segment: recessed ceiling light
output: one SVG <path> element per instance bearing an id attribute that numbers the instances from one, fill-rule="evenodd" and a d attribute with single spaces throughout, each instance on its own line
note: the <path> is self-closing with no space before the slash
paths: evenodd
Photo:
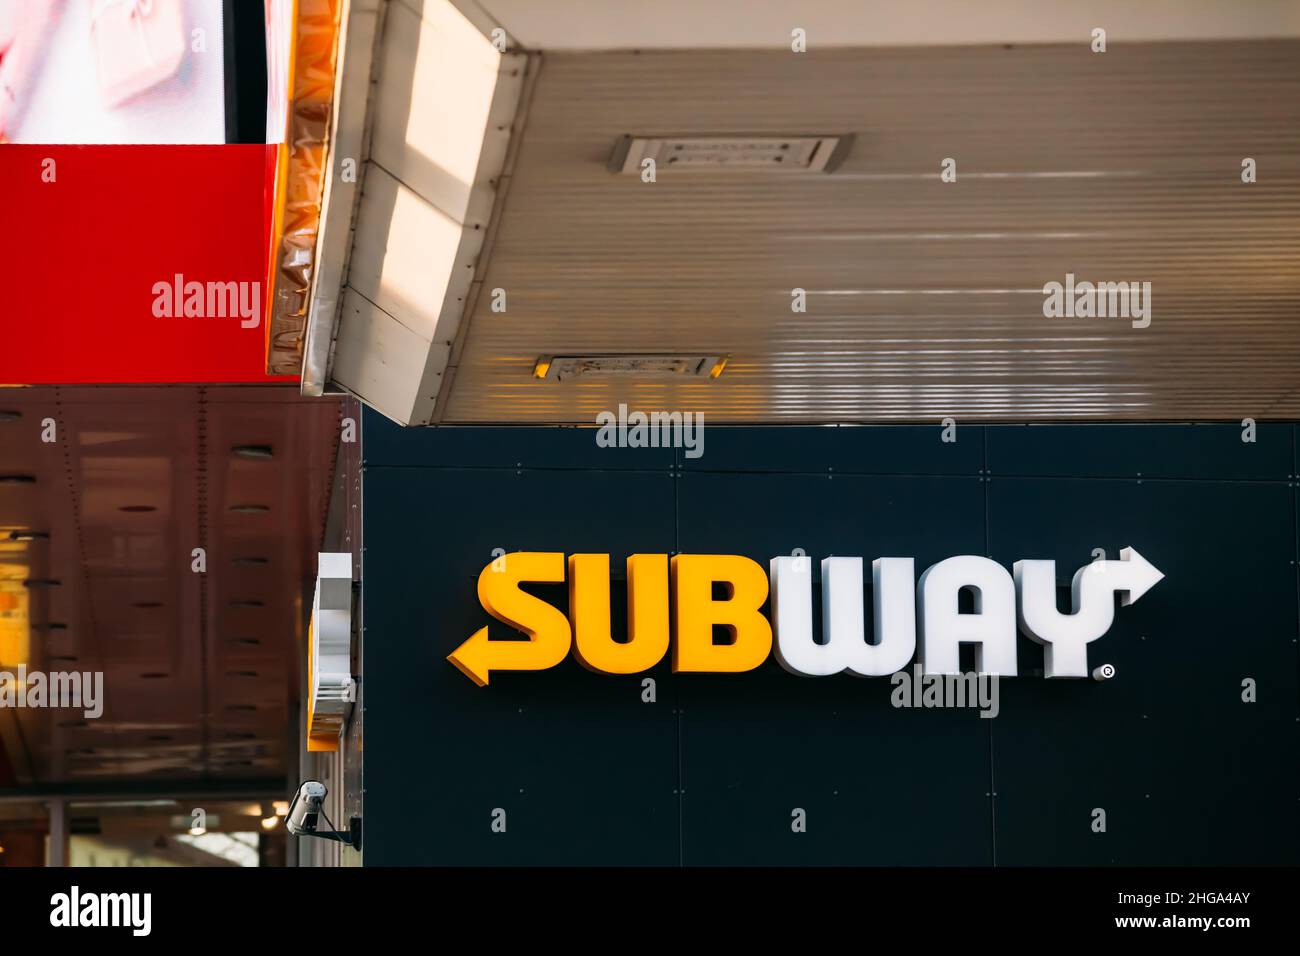
<path id="1" fill-rule="evenodd" d="M 269 512 L 269 506 L 258 504 L 240 504 L 231 506 L 230 510 L 235 513 L 245 514 L 264 513 Z"/>
<path id="2" fill-rule="evenodd" d="M 269 459 L 273 458 L 273 447 L 269 445 L 258 445 L 250 444 L 248 445 L 236 445 L 232 447 L 232 453 L 237 457 L 253 459 Z"/>
<path id="3" fill-rule="evenodd" d="M 687 169 L 740 171 L 747 170 L 832 172 L 850 151 L 853 135 L 737 136 L 709 136 L 689 135 L 652 138 L 624 136 L 616 142 L 607 165 L 611 172 L 642 175 L 645 160 L 652 160 L 656 174 L 666 170 Z"/>
<path id="4" fill-rule="evenodd" d="M 127 513 L 147 513 L 156 511 L 157 507 L 150 505 L 128 505 L 119 507 L 119 511 Z"/>
<path id="5" fill-rule="evenodd" d="M 43 541 L 49 539 L 49 534 L 45 532 L 32 531 L 28 530 L 15 530 L 10 532 L 9 536 L 9 540 L 17 542 Z"/>

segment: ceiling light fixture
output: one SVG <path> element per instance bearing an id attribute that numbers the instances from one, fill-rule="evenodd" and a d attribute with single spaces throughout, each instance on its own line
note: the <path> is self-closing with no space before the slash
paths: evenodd
<path id="1" fill-rule="evenodd" d="M 645 354 L 625 353 L 602 354 L 541 356 L 537 359 L 533 373 L 536 378 L 557 381 L 580 377 L 611 377 L 668 380 L 688 378 L 716 378 L 727 363 L 724 355 L 649 353 Z"/>
<path id="2" fill-rule="evenodd" d="M 622 137 L 616 143 L 607 164 L 610 172 L 641 175 L 651 160 L 656 173 L 674 169 L 723 170 L 807 171 L 831 172 L 839 166 L 852 147 L 853 135 L 735 136 L 680 135 L 659 137 Z"/>

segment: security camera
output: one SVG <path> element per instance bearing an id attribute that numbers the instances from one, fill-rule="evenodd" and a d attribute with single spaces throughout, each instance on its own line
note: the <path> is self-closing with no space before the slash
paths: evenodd
<path id="1" fill-rule="evenodd" d="M 308 780 L 302 784 L 291 802 L 286 821 L 286 827 L 293 835 L 315 835 L 318 827 L 318 818 L 328 791 L 324 784 L 313 780 Z"/>
<path id="2" fill-rule="evenodd" d="M 308 836 L 336 841 L 359 850 L 361 835 L 361 818 L 355 816 L 351 817 L 349 830 L 345 832 L 335 831 L 324 810 L 324 801 L 328 791 L 323 783 L 309 779 L 301 785 L 290 804 L 285 824 L 288 831 L 295 836 Z M 323 817 L 330 830 L 318 830 L 319 819 Z"/>

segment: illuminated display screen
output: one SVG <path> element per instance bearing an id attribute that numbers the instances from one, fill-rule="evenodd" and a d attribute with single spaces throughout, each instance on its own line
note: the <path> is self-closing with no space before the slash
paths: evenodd
<path id="1" fill-rule="evenodd" d="M 226 38 L 223 0 L 0 0 L 0 137 L 14 143 L 215 144 L 227 142 Z"/>

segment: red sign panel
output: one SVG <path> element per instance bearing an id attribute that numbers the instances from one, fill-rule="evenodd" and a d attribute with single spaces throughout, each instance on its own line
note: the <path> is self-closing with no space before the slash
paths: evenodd
<path id="1" fill-rule="evenodd" d="M 265 374 L 268 243 L 277 146 L 255 145 L 171 146 L 76 146 L 0 145 L 0 384 L 228 382 L 232 383 L 294 381 Z"/>

